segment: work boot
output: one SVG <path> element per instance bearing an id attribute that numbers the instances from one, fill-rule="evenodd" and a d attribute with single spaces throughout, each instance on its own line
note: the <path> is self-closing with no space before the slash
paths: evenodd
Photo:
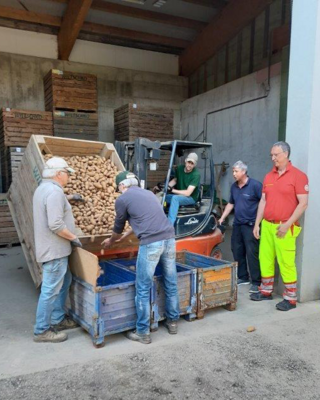
<path id="1" fill-rule="evenodd" d="M 166 320 L 164 323 L 165 325 L 168 330 L 169 334 L 177 334 L 177 330 L 178 326 L 177 325 L 177 321 Z"/>
<path id="2" fill-rule="evenodd" d="M 65 333 L 61 332 L 57 332 L 52 328 L 51 328 L 46 331 L 40 334 L 34 334 L 34 339 L 33 337 L 34 342 L 40 343 L 41 342 L 46 342 L 57 343 L 65 341 L 68 339 L 68 335 Z"/>
<path id="3" fill-rule="evenodd" d="M 294 304 L 289 301 L 285 299 L 277 304 L 276 303 L 276 308 L 281 311 L 288 311 L 292 309 L 296 308 L 296 304 Z"/>
<path id="4" fill-rule="evenodd" d="M 135 331 L 131 331 L 126 334 L 126 336 L 127 338 L 133 341 L 135 341 L 139 342 L 143 344 L 150 344 L 151 342 L 151 338 L 150 334 L 140 334 Z"/>
<path id="5" fill-rule="evenodd" d="M 259 293 L 253 293 L 250 295 L 250 299 L 254 301 L 271 300 L 273 299 L 272 295 L 266 295 L 262 294 L 259 290 Z"/>
<path id="6" fill-rule="evenodd" d="M 259 293 L 259 286 L 257 285 L 252 284 L 249 290 L 249 293 Z"/>
<path id="7" fill-rule="evenodd" d="M 79 325 L 68 316 L 64 316 L 66 317 L 58 324 L 54 325 L 51 326 L 57 331 L 60 331 L 68 329 L 72 329 L 78 327 Z"/>

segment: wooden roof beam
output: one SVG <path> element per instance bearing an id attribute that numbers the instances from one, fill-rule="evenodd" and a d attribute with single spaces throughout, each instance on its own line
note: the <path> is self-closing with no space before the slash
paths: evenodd
<path id="1" fill-rule="evenodd" d="M 231 0 L 212 21 L 207 26 L 197 37 L 193 43 L 179 56 L 180 68 L 180 74 L 184 76 L 189 76 L 210 58 L 229 41 L 233 38 L 246 26 L 263 11 L 268 5 L 272 3 L 272 0 Z"/>
<path id="2" fill-rule="evenodd" d="M 129 17 L 138 19 L 147 20 L 158 23 L 190 29 L 200 31 L 208 24 L 204 22 L 186 18 L 163 13 L 140 9 L 141 8 L 132 7 L 120 4 L 111 3 L 107 1 L 97 0 L 93 0 L 92 4 L 91 9 L 113 14 L 123 15 Z M 70 0 L 48 0 L 57 3 L 67 4 Z"/>
<path id="3" fill-rule="evenodd" d="M 82 25 L 80 32 L 84 34 L 86 33 L 108 37 L 110 42 L 120 39 L 122 44 L 125 45 L 125 40 L 131 43 L 144 43 L 150 45 L 156 45 L 160 48 L 173 48 L 175 52 L 179 49 L 184 49 L 191 43 L 188 41 L 165 36 L 146 33 L 147 32 L 136 31 L 93 23 L 85 22 Z M 23 23 L 29 23 L 36 24 L 31 27 L 26 26 L 26 30 L 36 31 L 36 26 L 43 27 L 48 26 L 58 28 L 61 30 L 63 22 L 61 18 L 45 14 L 26 11 L 13 8 L 0 6 L 0 18 L 8 19 L 13 21 L 20 21 Z M 108 43 L 107 37 L 103 42 Z M 20 25 L 21 29 L 24 27 Z"/>
<path id="4" fill-rule="evenodd" d="M 83 25 L 84 21 L 91 6 L 93 0 L 70 0 L 67 7 L 65 14 L 63 18 L 60 30 L 58 36 L 58 49 L 59 59 L 64 60 L 68 60 L 76 40 Z"/>

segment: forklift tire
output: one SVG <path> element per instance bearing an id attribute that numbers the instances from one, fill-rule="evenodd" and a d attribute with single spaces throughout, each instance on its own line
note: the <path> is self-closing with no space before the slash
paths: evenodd
<path id="1" fill-rule="evenodd" d="M 212 250 L 210 254 L 210 257 L 220 260 L 222 259 L 222 251 L 220 247 L 219 246 L 215 246 Z"/>

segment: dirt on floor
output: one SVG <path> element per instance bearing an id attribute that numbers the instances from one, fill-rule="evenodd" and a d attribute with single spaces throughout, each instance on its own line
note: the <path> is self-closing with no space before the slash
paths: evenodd
<path id="1" fill-rule="evenodd" d="M 31 400 L 75 399 L 79 400 L 98 399 L 118 400 L 165 399 L 232 399 L 313 400 L 320 400 L 320 315 L 314 314 L 301 318 L 287 319 L 277 323 L 260 325 L 255 332 L 248 333 L 245 329 L 231 331 L 226 334 L 202 336 L 197 340 L 185 340 L 174 345 L 170 344 L 163 347 L 154 347 L 132 342 L 132 354 L 123 355 L 90 362 L 2 380 L 0 382 L 0 400 Z"/>

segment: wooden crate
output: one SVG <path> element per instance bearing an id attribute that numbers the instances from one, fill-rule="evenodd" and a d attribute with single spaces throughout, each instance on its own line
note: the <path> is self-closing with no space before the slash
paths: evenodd
<path id="1" fill-rule="evenodd" d="M 225 306 L 228 310 L 232 311 L 236 309 L 237 295 L 237 263 L 213 258 L 189 252 L 180 252 L 176 254 L 179 261 L 180 262 L 188 267 L 196 268 L 197 272 L 197 318 L 199 319 L 203 318 L 206 310 L 215 308 L 221 306 Z"/>
<path id="2" fill-rule="evenodd" d="M 62 71 L 53 69 L 49 71 L 47 75 L 44 78 L 45 102 L 45 109 L 48 111 L 61 110 L 93 112 L 97 112 L 98 108 L 97 93 L 97 77 L 91 74 L 77 73 L 66 71 Z"/>
<path id="3" fill-rule="evenodd" d="M 8 191 L 13 179 L 17 172 L 19 168 L 24 154 L 25 148 L 23 147 L 10 147 L 1 149 L 0 153 L 1 163 L 2 188 L 4 192 Z"/>
<path id="4" fill-rule="evenodd" d="M 0 246 L 10 246 L 13 244 L 19 244 L 19 238 L 13 222 L 13 221 L 8 204 L 7 198 L 7 194 L 0 194 Z"/>
<path id="5" fill-rule="evenodd" d="M 115 140 L 120 141 L 133 141 L 140 136 L 155 141 L 168 141 L 173 140 L 173 119 L 174 117 L 173 110 L 164 108 L 157 108 L 146 106 L 141 106 L 134 103 L 131 103 L 114 110 L 114 120 Z M 164 182 L 168 170 L 169 162 L 169 157 L 168 152 L 161 151 L 161 159 L 158 163 L 158 167 L 157 171 L 148 171 L 147 183 L 148 188 L 152 188 L 159 182 Z"/>
<path id="6" fill-rule="evenodd" d="M 99 137 L 98 124 L 98 114 L 94 113 L 80 113 L 76 112 L 54 111 L 53 114 L 53 126 L 54 136 L 59 137 L 78 139 L 85 140 L 89 140 L 98 141 Z"/>
<path id="7" fill-rule="evenodd" d="M 56 156 L 93 155 L 99 155 L 111 160 L 117 167 L 119 171 L 124 170 L 123 164 L 117 154 L 113 145 L 107 143 L 41 136 L 32 136 L 24 154 L 21 165 L 10 187 L 8 198 L 10 208 L 16 228 L 18 232 L 30 272 L 34 281 L 38 287 L 41 283 L 41 266 L 36 262 L 33 229 L 33 215 L 32 204 L 34 192 L 42 180 L 42 172 L 45 165 L 43 156 L 46 154 L 52 154 Z M 94 253 L 100 253 L 101 247 L 101 242 L 110 235 L 80 236 L 79 237 L 85 249 Z"/>
<path id="8" fill-rule="evenodd" d="M 6 108 L 2 108 L 0 114 L 0 148 L 9 147 L 26 147 L 32 134 L 49 136 L 53 135 L 52 113 L 48 112 L 22 110 Z"/>
<path id="9" fill-rule="evenodd" d="M 147 106 L 141 106 L 131 103 L 114 110 L 114 122 L 115 140 L 122 141 L 132 141 L 138 137 L 143 137 L 152 140 L 157 140 L 164 141 L 173 139 L 173 110 L 162 108 L 154 108 Z"/>
<path id="10" fill-rule="evenodd" d="M 91 336 L 94 346 L 102 346 L 106 336 L 135 328 L 137 316 L 136 317 L 135 294 L 135 274 L 118 267 L 109 262 L 102 262 L 98 263 L 98 257 L 81 249 L 76 249 L 71 255 L 69 264 L 73 275 L 73 279 L 70 290 L 70 308 L 69 313 Z"/>

